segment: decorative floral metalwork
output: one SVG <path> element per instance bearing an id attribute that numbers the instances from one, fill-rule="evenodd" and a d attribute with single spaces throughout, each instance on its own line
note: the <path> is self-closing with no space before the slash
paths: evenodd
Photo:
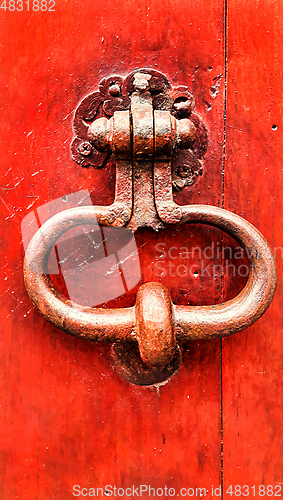
<path id="1" fill-rule="evenodd" d="M 172 87 L 166 76 L 156 70 L 148 69 L 140 69 L 141 73 L 151 74 L 150 88 L 153 98 L 153 107 L 157 110 L 169 110 L 176 119 L 190 118 L 196 128 L 196 138 L 192 149 L 185 150 L 175 149 L 172 161 L 172 174 L 173 186 L 174 190 L 180 190 L 187 186 L 194 184 L 203 171 L 203 158 L 206 152 L 208 139 L 206 128 L 198 115 L 194 113 L 195 99 L 186 86 Z M 76 135 L 71 145 L 72 159 L 83 167 L 91 167 L 100 168 L 104 167 L 112 152 L 98 151 L 89 141 L 87 134 L 88 129 L 92 122 L 101 117 L 111 118 L 115 111 L 130 109 L 130 97 L 134 90 L 133 82 L 136 70 L 124 78 L 118 75 L 103 78 L 99 84 L 98 89 L 83 99 L 76 111 L 74 121 L 74 131 Z"/>

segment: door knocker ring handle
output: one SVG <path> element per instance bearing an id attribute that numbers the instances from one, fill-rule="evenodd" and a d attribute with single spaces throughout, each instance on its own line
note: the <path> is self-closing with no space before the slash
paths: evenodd
<path id="1" fill-rule="evenodd" d="M 25 255 L 24 270 L 25 285 L 32 301 L 41 314 L 55 326 L 75 336 L 112 343 L 112 354 L 116 370 L 127 380 L 138 385 L 149 385 L 159 383 L 169 378 L 181 366 L 180 342 L 187 340 L 223 337 L 241 331 L 256 321 L 270 305 L 276 288 L 276 269 L 271 249 L 260 232 L 242 217 L 220 208 L 207 205 L 195 205 L 179 206 L 173 201 L 171 157 L 176 147 L 190 148 L 200 136 L 200 127 L 196 120 L 190 120 L 192 98 L 186 93 L 187 98 L 176 102 L 183 103 L 181 118 L 175 117 L 166 109 L 154 109 L 150 81 L 161 77 L 158 72 L 151 70 L 141 70 L 132 74 L 126 80 L 126 86 L 131 88 L 129 109 L 114 111 L 112 118 L 98 118 L 88 126 L 84 136 L 76 142 L 76 147 L 80 147 L 87 135 L 90 146 L 100 152 L 114 152 L 116 157 L 116 191 L 114 203 L 110 206 L 72 208 L 59 213 L 44 223 L 31 240 Z M 142 226 L 150 226 L 155 229 L 170 224 L 198 223 L 211 225 L 222 230 L 233 238 L 245 249 L 250 261 L 250 274 L 244 289 L 233 299 L 221 304 L 206 306 L 182 306 L 172 304 L 169 292 L 162 284 L 153 282 L 143 284 L 138 291 L 135 306 L 121 309 L 106 309 L 81 306 L 66 299 L 56 291 L 46 271 L 50 252 L 57 241 L 66 231 L 77 226 L 94 223 L 108 226 L 127 227 L 133 231 Z"/>

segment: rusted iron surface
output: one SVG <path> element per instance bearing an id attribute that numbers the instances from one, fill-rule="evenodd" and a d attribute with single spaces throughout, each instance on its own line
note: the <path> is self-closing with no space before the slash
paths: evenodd
<path id="1" fill-rule="evenodd" d="M 72 158 L 83 167 L 87 167 L 92 166 L 99 169 L 105 165 L 110 155 L 109 153 L 102 152 L 92 146 L 89 142 L 87 134 L 89 126 L 95 118 L 106 116 L 109 117 L 113 116 L 114 110 L 126 110 L 129 106 L 129 100 L 126 96 L 122 96 L 122 89 L 123 77 L 116 75 L 107 78 L 103 78 L 100 82 L 98 91 L 94 92 L 83 99 L 76 112 L 74 120 L 74 131 L 76 135 L 71 146 Z M 88 155 L 84 154 L 84 151 L 89 151 Z"/>
<path id="2" fill-rule="evenodd" d="M 211 306 L 201 306 L 193 307 L 181 306 L 175 307 L 175 319 L 178 338 L 182 338 L 182 332 L 190 330 L 190 338 L 205 338 L 220 337 L 233 334 L 246 328 L 256 321 L 265 311 L 271 303 L 276 288 L 277 276 L 273 254 L 268 244 L 260 232 L 252 225 L 241 217 L 228 211 L 212 206 L 196 205 L 182 207 L 182 223 L 202 223 L 217 227 L 234 238 L 245 250 L 250 262 L 249 280 L 243 290 L 233 299 L 224 303 Z"/>
<path id="3" fill-rule="evenodd" d="M 146 92 L 150 93 L 154 111 L 167 111 L 169 115 L 177 120 L 189 119 L 195 125 L 196 135 L 192 148 L 182 151 L 178 147 L 174 148 L 173 161 L 173 175 L 174 189 L 180 190 L 187 185 L 192 185 L 202 173 L 203 168 L 202 161 L 207 149 L 207 132 L 201 119 L 194 111 L 195 103 L 194 98 L 186 86 L 172 87 L 166 76 L 156 70 L 144 68 L 129 74 L 126 78 L 116 75 L 102 79 L 99 85 L 99 90 L 85 97 L 77 108 L 74 120 L 74 131 L 76 135 L 71 145 L 72 159 L 84 167 L 104 168 L 111 154 L 116 153 L 115 148 L 106 150 L 93 143 L 88 131 L 99 118 L 111 118 L 119 112 L 133 108 L 134 95 L 138 92 L 142 93 Z M 142 136 L 144 128 L 138 119 L 138 114 L 136 112 L 135 126 L 140 127 Z M 185 168 L 180 168 L 180 155 L 182 159 L 181 163 Z M 155 121 L 156 130 L 158 129 L 158 125 Z M 142 146 L 139 136 L 138 143 Z M 141 155 L 144 156 L 143 148 Z"/>
<path id="4" fill-rule="evenodd" d="M 175 338 L 175 331 L 172 310 L 172 304 L 168 290 L 161 283 L 146 283 L 140 287 L 137 294 L 135 307 L 136 317 L 137 338 L 139 346 L 140 355 L 144 363 L 149 366 L 163 367 L 169 364 L 173 360 L 176 343 Z"/>
<path id="5" fill-rule="evenodd" d="M 133 213 L 128 226 L 133 232 L 139 227 L 149 226 L 156 230 L 165 226 L 156 210 L 156 198 L 163 216 L 163 222 L 176 223 L 181 219 L 181 211 L 173 201 L 172 189 L 175 184 L 179 189 L 193 183 L 201 169 L 198 157 L 203 156 L 206 150 L 207 138 L 204 126 L 199 118 L 192 119 L 193 98 L 185 87 L 180 87 L 168 94 L 167 84 L 160 87 L 160 76 L 156 79 L 155 73 L 150 70 L 141 70 L 133 74 L 133 79 L 130 89 L 130 111 L 115 111 L 110 119 L 102 117 L 95 120 L 91 123 L 86 133 L 92 147 L 98 151 L 111 152 L 117 157 L 116 174 L 119 177 L 122 166 L 119 160 L 123 158 L 133 159 Z M 187 161 L 182 170 L 179 165 L 174 171 L 174 185 L 171 170 L 171 160 L 175 153 L 180 154 L 181 149 L 187 151 Z M 159 90 L 159 101 L 156 102 L 156 94 Z M 87 143 L 83 142 L 83 146 L 87 151 Z M 192 163 L 197 163 L 193 170 Z"/>
<path id="6" fill-rule="evenodd" d="M 190 161 L 178 171 L 185 184 L 201 173 L 200 159 L 205 152 L 207 136 L 203 125 L 198 117 L 192 114 L 194 99 L 185 87 L 170 90 L 170 84 L 164 75 L 152 70 L 140 70 L 128 76 L 124 82 L 117 76 L 102 82 L 100 92 L 86 98 L 78 109 L 75 121 L 75 129 L 81 138 L 78 148 L 83 157 L 93 158 L 93 149 L 104 154 L 116 154 L 116 189 L 114 203 L 108 207 L 85 207 L 67 210 L 58 214 L 46 222 L 35 235 L 26 252 L 24 273 L 27 290 L 37 309 L 54 325 L 76 336 L 123 344 L 113 347 L 114 365 L 124 378 L 137 384 L 157 383 L 171 376 L 180 366 L 180 348 L 176 343 L 184 340 L 219 337 L 230 335 L 247 327 L 259 318 L 268 307 L 274 295 L 276 284 L 276 273 L 274 260 L 269 247 L 262 235 L 250 224 L 239 216 L 216 207 L 203 205 L 178 206 L 173 200 L 173 185 L 182 187 L 177 178 L 171 161 L 175 151 L 188 150 Z M 125 226 L 133 231 L 140 227 L 149 226 L 156 230 L 171 224 L 200 223 L 218 227 L 231 236 L 245 249 L 250 261 L 250 274 L 246 286 L 234 299 L 222 304 L 207 306 L 173 306 L 166 287 L 157 283 L 147 283 L 141 286 L 138 292 L 135 307 L 119 309 L 96 309 L 81 306 L 63 298 L 54 288 L 47 274 L 47 263 L 51 250 L 60 236 L 70 229 L 79 225 L 92 223 L 117 227 Z M 102 106 L 105 113 L 112 118 L 100 117 L 94 120 L 102 100 L 102 94 L 107 97 Z M 130 342 L 131 348 L 123 346 L 126 341 Z M 195 163 L 195 170 L 188 164 Z M 91 121 L 89 127 L 84 123 Z"/>
<path id="7" fill-rule="evenodd" d="M 107 209 L 95 207 L 72 209 L 60 213 L 47 221 L 32 239 L 26 253 L 24 273 L 27 291 L 38 310 L 55 326 L 76 336 L 102 341 L 114 342 L 138 341 L 140 350 L 148 364 L 166 366 L 171 357 L 174 336 L 172 332 L 176 330 L 176 341 L 220 337 L 235 333 L 247 327 L 261 316 L 269 306 L 276 288 L 276 273 L 274 261 L 270 248 L 261 233 L 245 220 L 235 214 L 216 207 L 200 205 L 182 207 L 183 223 L 203 223 L 221 228 L 236 239 L 246 250 L 250 260 L 250 272 L 249 279 L 244 289 L 234 299 L 222 304 L 207 306 L 173 306 L 171 327 L 171 312 L 169 295 L 160 284 L 146 284 L 138 296 L 136 308 L 110 309 L 96 309 L 80 306 L 58 295 L 46 273 L 46 266 L 51 249 L 60 236 L 73 227 L 94 221 L 104 222 Z M 150 327 L 150 317 L 156 318 L 156 307 L 163 311 L 163 318 Z M 165 347 L 158 346 L 158 331 L 164 329 Z M 145 291 L 150 291 L 149 297 L 145 298 Z"/>
<path id="8" fill-rule="evenodd" d="M 123 340 L 131 338 L 135 331 L 134 322 L 134 308 L 112 310 L 94 309 L 74 304 L 60 295 L 56 291 L 47 273 L 48 258 L 54 245 L 61 235 L 70 229 L 79 225 L 101 223 L 105 225 L 105 220 L 112 220 L 114 211 L 111 207 L 109 211 L 104 207 L 81 207 L 63 211 L 48 220 L 36 233 L 31 241 L 25 254 L 24 273 L 27 291 L 38 310 L 52 323 L 57 327 L 66 331 L 73 335 L 100 341 L 104 340 L 113 341 L 117 339 Z"/>
<path id="9" fill-rule="evenodd" d="M 131 106 L 133 147 L 133 215 L 128 226 L 134 231 L 139 227 L 150 226 L 157 230 L 163 226 L 156 212 L 154 201 L 153 176 L 153 170 L 152 166 L 154 151 L 154 116 L 153 111 L 152 96 L 149 90 L 151 75 L 145 75 L 138 73 L 134 81 L 134 88 L 136 89 L 131 96 Z"/>

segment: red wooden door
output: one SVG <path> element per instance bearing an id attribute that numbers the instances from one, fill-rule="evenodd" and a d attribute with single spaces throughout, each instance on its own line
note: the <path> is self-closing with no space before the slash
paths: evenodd
<path id="1" fill-rule="evenodd" d="M 2 96 L 1 237 L 2 288 L 1 295 L 1 499 L 64 499 L 79 496 L 107 497 L 105 490 L 121 498 L 178 496 L 215 498 L 282 496 L 282 430 L 281 261 L 281 190 L 282 174 L 279 143 L 282 127 L 280 93 L 282 83 L 280 33 L 283 4 L 268 0 L 250 3 L 241 0 L 184 2 L 180 1 L 100 2 L 7 0 L 1 7 Z M 89 93 L 96 90 L 101 79 L 112 74 L 128 75 L 134 68 L 154 68 L 165 74 L 173 85 L 187 85 L 196 98 L 196 111 L 206 124 L 209 140 L 202 178 L 176 195 L 179 204 L 200 203 L 221 206 L 242 215 L 263 233 L 276 253 L 279 278 L 277 294 L 267 313 L 249 329 L 224 340 L 194 341 L 184 346 L 184 361 L 179 371 L 166 385 L 146 387 L 131 385 L 112 371 L 109 345 L 93 343 L 72 337 L 47 323 L 32 306 L 23 284 L 23 220 L 38 225 L 52 214 L 52 201 L 61 200 L 61 210 L 69 196 L 88 191 L 92 205 L 109 205 L 113 199 L 115 175 L 113 162 L 100 169 L 84 169 L 72 161 L 70 151 L 73 115 L 78 104 Z M 184 275 L 171 266 L 184 264 L 182 259 L 173 262 L 181 247 L 215 249 L 229 244 L 219 231 L 203 226 L 178 229 L 156 233 L 147 229 L 137 232 L 136 240 L 141 266 L 141 282 L 160 281 L 167 286 L 176 304 L 214 304 L 235 296 L 246 280 L 234 253 L 232 260 L 237 272 L 217 273 L 218 257 L 207 252 L 201 264 L 206 271 Z M 136 291 L 135 287 L 115 302 L 117 307 L 133 305 Z M 160 272 L 161 247 L 167 252 Z M 191 255 L 190 264 L 198 261 Z"/>

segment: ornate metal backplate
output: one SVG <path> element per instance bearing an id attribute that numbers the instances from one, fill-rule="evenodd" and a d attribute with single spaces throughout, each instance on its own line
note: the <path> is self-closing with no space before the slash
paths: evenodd
<path id="1" fill-rule="evenodd" d="M 186 86 L 179 86 L 173 87 L 165 75 L 153 69 L 139 69 L 137 72 L 150 75 L 150 90 L 153 100 L 153 109 L 170 111 L 171 115 L 178 119 L 189 118 L 194 124 L 196 128 L 196 137 L 191 149 L 175 148 L 172 160 L 172 182 L 174 190 L 181 190 L 186 186 L 194 184 L 203 171 L 203 158 L 207 149 L 207 131 L 201 119 L 194 113 L 195 103 L 194 97 Z M 99 84 L 98 90 L 85 97 L 76 110 L 74 121 L 74 131 L 76 135 L 71 145 L 72 159 L 83 167 L 103 168 L 111 155 L 110 151 L 98 151 L 88 139 L 88 128 L 97 119 L 102 117 L 111 118 L 116 111 L 130 110 L 131 96 L 135 90 L 134 81 L 137 70 L 125 77 L 115 75 L 102 79 Z"/>

